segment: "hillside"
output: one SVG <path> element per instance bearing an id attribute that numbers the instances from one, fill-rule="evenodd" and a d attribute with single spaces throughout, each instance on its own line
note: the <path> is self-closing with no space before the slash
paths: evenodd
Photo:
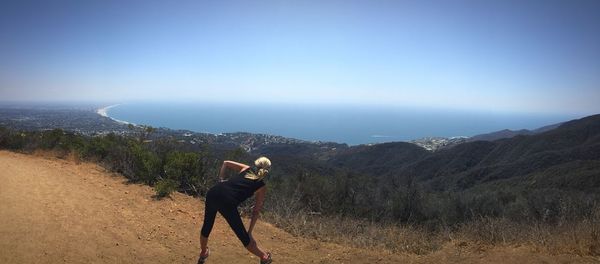
<path id="1" fill-rule="evenodd" d="M 466 140 L 470 142 L 477 141 L 493 141 L 506 138 L 512 138 L 516 136 L 523 135 L 533 135 L 549 131 L 558 127 L 563 123 L 556 123 L 558 124 L 553 124 L 545 126 L 532 130 L 525 129 L 515 130 L 506 129 L 498 131 L 477 135 L 471 137 Z"/>
<path id="2" fill-rule="evenodd" d="M 521 135 L 511 138 L 494 141 L 479 141 L 464 143 L 451 148 L 432 153 L 425 153 L 409 144 L 400 142 L 353 148 L 330 159 L 328 164 L 350 168 L 363 173 L 381 177 L 390 177 L 411 178 L 431 186 L 445 190 L 462 190 L 490 182 L 510 180 L 516 182 L 529 181 L 531 177 L 545 177 L 544 181 L 536 181 L 533 186 L 568 188 L 591 192 L 596 191 L 600 186 L 600 179 L 591 176 L 600 173 L 600 166 L 593 166 L 600 161 L 600 114 L 564 123 L 557 128 L 533 135 Z M 553 184 L 559 181 L 556 177 L 569 178 L 570 182 L 563 184 Z M 556 171 L 566 172 L 558 176 Z M 573 165 L 583 163 L 583 167 Z M 374 165 L 377 169 L 373 170 Z"/>
<path id="3" fill-rule="evenodd" d="M 0 151 L 0 241 L 0 263 L 195 263 L 198 252 L 198 231 L 201 225 L 203 203 L 199 200 L 176 192 L 171 199 L 156 200 L 152 199 L 153 191 L 149 186 L 130 184 L 120 175 L 109 173 L 102 168 L 94 164 Z M 487 263 L 592 263 L 598 259 L 567 255 L 549 256 L 525 247 L 484 247 L 473 250 L 464 243 L 450 242 L 440 250 L 424 256 L 402 254 L 394 255 L 384 251 L 361 249 L 295 237 L 264 222 L 259 222 L 255 236 L 262 245 L 274 253 L 275 263 L 444 263 L 448 262 Z M 211 263 L 254 263 L 258 260 L 250 256 L 241 246 L 222 218 L 218 216 L 210 245 L 212 249 Z"/>
<path id="4" fill-rule="evenodd" d="M 508 179 L 519 182 L 528 181 L 528 177 L 535 174 L 546 174 L 547 170 L 561 168 L 573 162 L 592 162 L 600 160 L 600 114 L 568 122 L 555 129 L 536 135 L 522 136 L 490 142 L 477 142 L 467 143 L 439 153 L 435 153 L 428 158 L 409 167 L 408 170 L 419 171 L 419 177 L 424 180 L 433 177 L 442 182 L 450 188 L 464 189 L 484 183 Z M 600 186 L 600 182 L 596 178 L 593 183 L 578 184 L 580 175 L 576 169 L 563 176 L 570 177 L 573 182 L 572 187 L 578 190 L 592 192 Z M 427 166 L 430 170 L 419 170 Z M 600 168 L 596 168 L 596 172 L 600 173 Z M 562 188 L 566 186 L 548 186 Z"/>

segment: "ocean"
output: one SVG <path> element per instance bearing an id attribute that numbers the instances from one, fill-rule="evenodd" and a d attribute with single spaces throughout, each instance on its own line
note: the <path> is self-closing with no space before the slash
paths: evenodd
<path id="1" fill-rule="evenodd" d="M 348 106 L 261 104 L 244 103 L 240 104 L 210 103 L 125 103 L 106 109 L 106 114 L 112 118 L 132 123 L 175 129 L 182 129 L 215 134 L 229 132 L 245 132 L 269 134 L 311 141 L 329 141 L 352 145 L 398 141 L 406 141 L 427 137 L 440 137 L 471 136 L 506 129 L 534 129 L 544 126 L 574 119 L 581 116 L 482 112 L 450 110 L 440 110 L 400 107 Z"/>

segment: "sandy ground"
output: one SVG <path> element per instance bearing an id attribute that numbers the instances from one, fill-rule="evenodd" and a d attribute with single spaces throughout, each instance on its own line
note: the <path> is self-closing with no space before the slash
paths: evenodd
<path id="1" fill-rule="evenodd" d="M 119 175 L 107 172 L 99 166 L 89 163 L 77 163 L 72 161 L 0 151 L 0 263 L 196 263 L 199 251 L 199 231 L 202 223 L 203 201 L 176 192 L 171 199 L 152 200 L 153 190 L 148 186 L 129 184 Z M 600 263 L 600 259 L 565 255 L 551 256 L 533 252 L 526 248 L 495 248 L 475 253 L 462 253 L 450 244 L 437 252 L 424 256 L 411 255 L 367 250 L 295 237 L 267 223 L 259 222 L 255 230 L 255 237 L 261 246 L 273 252 L 274 263 L 511 263 Z M 209 244 L 211 255 L 207 263 L 258 263 L 258 259 L 247 253 L 221 216 L 218 216 Z"/>

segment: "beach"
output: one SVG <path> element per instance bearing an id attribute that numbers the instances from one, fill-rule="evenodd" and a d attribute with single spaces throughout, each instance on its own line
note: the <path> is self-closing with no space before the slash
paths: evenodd
<path id="1" fill-rule="evenodd" d="M 113 104 L 115 105 L 111 105 L 97 109 L 96 112 L 98 114 L 104 117 L 110 118 L 112 120 L 119 123 L 124 124 L 129 124 L 136 125 L 133 123 L 129 122 L 113 118 L 108 115 L 108 110 L 114 107 L 121 105 L 122 104 Z"/>

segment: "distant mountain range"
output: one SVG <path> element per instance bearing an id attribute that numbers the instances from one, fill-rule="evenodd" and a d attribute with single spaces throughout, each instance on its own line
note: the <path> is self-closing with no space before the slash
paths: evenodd
<path id="1" fill-rule="evenodd" d="M 532 135 L 542 133 L 559 127 L 562 123 L 558 123 L 539 128 L 534 130 L 520 129 L 522 130 L 512 130 L 506 129 L 498 131 L 474 136 L 467 139 L 468 142 L 477 141 L 493 141 L 506 138 L 511 138 L 520 135 Z"/>
<path id="2" fill-rule="evenodd" d="M 337 148 L 322 148 L 309 144 L 282 144 L 264 145 L 254 150 L 253 153 L 265 155 L 291 163 L 302 161 L 303 166 L 323 170 L 327 167 L 347 169 L 357 173 L 369 175 L 378 179 L 389 179 L 385 182 L 398 182 L 417 181 L 432 190 L 462 190 L 485 184 L 506 184 L 520 186 L 547 186 L 588 190 L 600 188 L 600 122 L 600 114 L 579 119 L 530 131 L 524 130 L 509 134 L 497 132 L 477 137 L 487 139 L 505 137 L 493 141 L 485 140 L 472 140 L 433 152 L 408 142 L 398 142 Z"/>
<path id="3" fill-rule="evenodd" d="M 514 130 L 506 129 L 489 133 L 477 135 L 470 137 L 452 137 L 448 138 L 442 137 L 427 137 L 409 141 L 409 142 L 422 147 L 430 151 L 434 151 L 455 146 L 461 143 L 479 141 L 493 141 L 506 138 L 510 138 L 521 135 L 533 135 L 545 132 L 559 127 L 562 123 L 558 123 L 539 128 L 534 130 L 520 129 L 522 130 Z"/>

